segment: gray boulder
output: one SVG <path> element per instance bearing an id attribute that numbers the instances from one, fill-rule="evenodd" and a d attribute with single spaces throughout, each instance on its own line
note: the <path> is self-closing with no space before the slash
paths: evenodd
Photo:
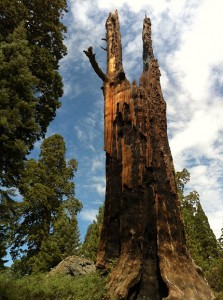
<path id="1" fill-rule="evenodd" d="M 65 275 L 76 276 L 88 274 L 88 273 L 93 272 L 96 270 L 95 266 L 93 262 L 83 257 L 73 256 L 69 256 L 58 264 L 58 265 L 51 270 L 48 275 L 64 274 Z"/>

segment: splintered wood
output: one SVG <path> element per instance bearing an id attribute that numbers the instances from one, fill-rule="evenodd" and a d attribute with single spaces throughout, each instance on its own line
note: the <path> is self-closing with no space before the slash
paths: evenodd
<path id="1" fill-rule="evenodd" d="M 106 152 L 106 188 L 105 211 L 100 243 L 97 259 L 97 268 L 105 272 L 116 262 L 109 277 L 107 299 L 147 299 L 158 300 L 162 299 L 175 300 L 201 300 L 214 299 L 211 291 L 205 279 L 199 270 L 194 264 L 187 250 L 184 232 L 177 195 L 173 163 L 167 136 L 166 107 L 160 84 L 160 72 L 158 62 L 155 58 L 153 52 L 151 34 L 151 23 L 149 18 L 145 17 L 142 31 L 143 49 L 143 70 L 138 86 L 135 81 L 131 85 L 125 75 L 122 63 L 122 49 L 118 15 L 117 10 L 114 14 L 110 13 L 106 23 L 107 57 L 107 70 L 106 74 L 101 70 L 95 58 L 92 47 L 85 51 L 95 72 L 103 81 L 103 91 L 105 104 L 104 129 L 104 148 Z"/>

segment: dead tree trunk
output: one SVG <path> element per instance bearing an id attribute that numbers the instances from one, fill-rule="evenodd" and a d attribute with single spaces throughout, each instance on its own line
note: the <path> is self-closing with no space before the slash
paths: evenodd
<path id="1" fill-rule="evenodd" d="M 85 51 L 96 73 L 103 81 L 103 90 L 105 102 L 105 115 L 104 146 L 106 153 L 106 193 L 104 222 L 101 235 L 101 240 L 97 260 L 97 268 L 110 269 L 111 264 L 115 265 L 110 275 L 108 299 L 115 297 L 119 299 L 138 299 L 201 300 L 214 299 L 207 283 L 194 264 L 186 248 L 184 230 L 179 208 L 179 202 L 177 198 L 174 170 L 172 158 L 168 142 L 166 116 L 166 105 L 162 95 L 160 84 L 160 73 L 158 63 L 153 54 L 151 35 L 151 26 L 150 19 L 145 16 L 142 35 L 143 43 L 143 69 L 139 86 L 134 82 L 130 84 L 125 75 L 122 63 L 122 51 L 117 10 L 114 14 L 110 14 L 106 22 L 107 60 L 107 71 L 105 75 L 97 64 L 92 48 Z"/>

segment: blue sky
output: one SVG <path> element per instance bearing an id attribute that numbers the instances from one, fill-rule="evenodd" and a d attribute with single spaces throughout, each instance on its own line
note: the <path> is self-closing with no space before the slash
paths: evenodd
<path id="1" fill-rule="evenodd" d="M 76 158 L 79 165 L 75 178 L 77 198 L 83 203 L 84 207 L 79 216 L 79 223 L 82 239 L 88 226 L 95 217 L 99 206 L 104 202 L 105 184 L 105 154 L 103 150 L 103 98 L 101 90 L 102 83 L 92 69 L 83 51 L 92 45 L 98 61 L 104 71 L 106 67 L 106 52 L 99 47 L 105 45 L 101 38 L 105 37 L 105 23 L 108 13 L 118 8 L 122 38 L 124 68 L 129 80 L 138 79 L 142 70 L 142 46 L 141 37 L 142 25 L 145 14 L 151 18 L 154 53 L 159 62 L 161 73 L 161 82 L 164 98 L 167 103 L 168 133 L 170 145 L 176 170 L 188 169 L 191 174 L 191 182 L 188 188 L 199 192 L 202 205 L 208 217 L 212 228 L 218 238 L 223 224 L 223 72 L 223 41 L 222 36 L 223 20 L 222 16 L 223 4 L 222 0 L 155 0 L 128 1 L 120 0 L 69 0 L 69 13 L 63 18 L 68 28 L 66 43 L 68 50 L 68 54 L 61 62 L 61 73 L 64 83 L 64 95 L 61 100 L 62 106 L 57 112 L 57 116 L 48 129 L 47 137 L 57 132 L 65 138 L 67 150 L 67 159 Z M 33 155 L 37 154 L 40 143 L 37 143 Z"/>

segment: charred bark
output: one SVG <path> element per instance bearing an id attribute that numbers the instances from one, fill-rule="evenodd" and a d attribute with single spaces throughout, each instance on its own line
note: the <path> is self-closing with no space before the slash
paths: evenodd
<path id="1" fill-rule="evenodd" d="M 110 268 L 110 264 L 115 262 L 115 266 L 110 274 L 108 298 L 127 299 L 133 300 L 147 299 L 158 300 L 163 299 L 174 300 L 199 300 L 214 299 L 211 291 L 206 281 L 198 271 L 187 251 L 183 226 L 177 196 L 173 163 L 167 136 L 166 106 L 162 93 L 160 83 L 160 73 L 158 63 L 153 54 L 150 19 L 145 16 L 142 35 L 143 43 L 143 70 L 138 87 L 134 81 L 131 85 L 125 75 L 122 63 L 122 50 L 118 16 L 117 10 L 114 14 L 110 14 L 106 22 L 107 60 L 107 70 L 106 75 L 101 76 L 101 72 L 103 73 L 95 62 L 95 57 L 90 61 L 95 71 L 103 81 L 103 87 L 105 103 L 105 115 L 104 148 L 106 152 L 106 193 L 104 222 L 101 235 L 101 240 L 97 258 L 97 267 L 106 270 Z"/>

